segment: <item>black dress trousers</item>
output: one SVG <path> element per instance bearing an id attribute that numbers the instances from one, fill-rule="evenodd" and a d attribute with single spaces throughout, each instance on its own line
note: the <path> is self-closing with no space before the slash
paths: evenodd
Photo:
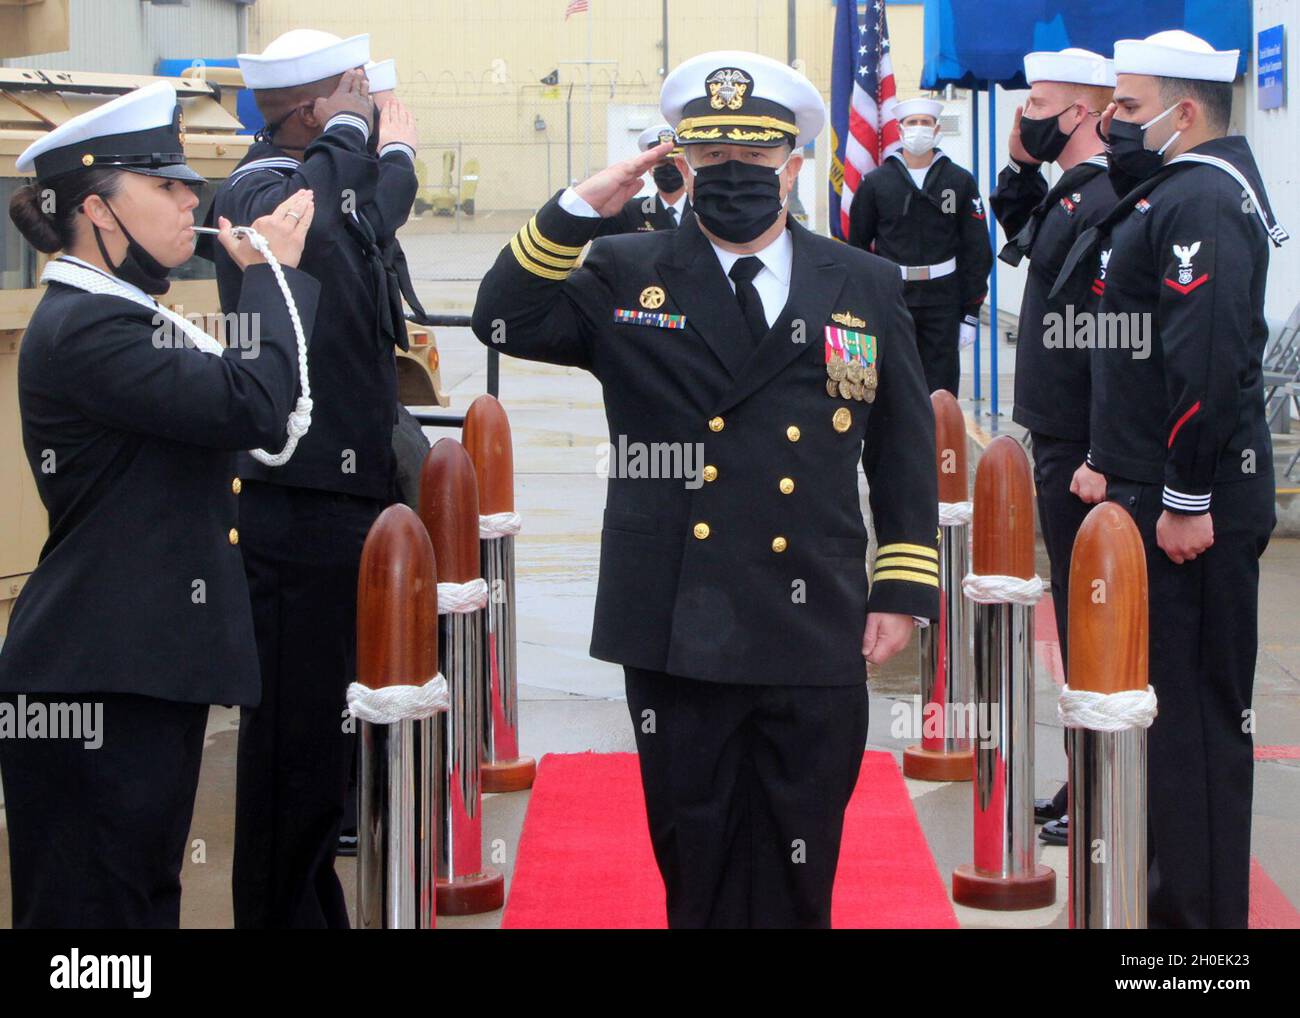
<path id="1" fill-rule="evenodd" d="M 1063 665 L 1068 667 L 1068 612 L 1069 570 L 1074 540 L 1084 519 L 1093 507 L 1069 491 L 1074 472 L 1085 462 L 1088 446 L 1086 442 L 1056 438 L 1039 432 L 1031 432 L 1039 523 L 1050 566 L 1050 585 Z"/>
<path id="2" fill-rule="evenodd" d="M 940 304 L 908 307 L 915 326 L 917 345 L 928 392 L 946 389 L 957 397 L 960 380 L 960 360 L 959 335 L 963 314 L 961 305 Z"/>
<path id="3" fill-rule="evenodd" d="M 57 704 L 103 705 L 96 739 L 42 738 L 0 738 L 0 766 L 9 839 L 13 928 L 97 929 L 172 928 L 179 927 L 182 870 L 198 784 L 208 707 L 128 694 L 44 694 L 25 696 L 26 706 Z M 0 702 L 19 704 L 17 694 L 4 694 Z"/>
<path id="4" fill-rule="evenodd" d="M 628 707 L 635 730 L 651 840 L 667 894 L 668 923 L 671 928 L 830 928 L 832 890 L 839 854 L 844 813 L 857 780 L 867 737 L 868 686 L 763 686 L 714 683 L 629 667 L 625 669 Z"/>
<path id="5" fill-rule="evenodd" d="M 1258 641 L 1259 561 L 1275 523 L 1272 471 L 1253 480 L 1216 485 L 1212 499 L 1214 545 L 1194 560 L 1177 566 L 1156 544 L 1155 527 L 1162 510 L 1162 486 L 1110 480 L 1106 497 L 1124 506 L 1136 519 L 1146 547 L 1150 612 L 1150 680 L 1158 700 L 1158 715 L 1148 731 L 1148 920 L 1150 928 L 1247 928 L 1254 749 L 1250 714 Z"/>
<path id="6" fill-rule="evenodd" d="M 370 526 L 386 505 L 379 499 L 248 481 L 241 495 L 239 531 L 251 596 L 263 693 L 259 706 L 240 710 L 233 894 L 236 928 L 347 928 L 349 924 L 343 891 L 333 868 L 356 736 L 345 727 L 346 689 L 355 676 L 357 584 L 361 551 Z"/>

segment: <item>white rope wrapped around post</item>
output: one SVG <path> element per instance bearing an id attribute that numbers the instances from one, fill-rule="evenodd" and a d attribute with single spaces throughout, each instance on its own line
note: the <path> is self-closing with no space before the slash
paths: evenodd
<path id="1" fill-rule="evenodd" d="M 1013 604 L 1031 606 L 1037 604 L 1042 598 L 1044 587 L 1041 577 L 1037 576 L 1027 579 L 1018 577 L 994 575 L 981 575 L 970 573 L 963 579 L 962 588 L 965 596 L 976 603 L 987 604 Z"/>
<path id="2" fill-rule="evenodd" d="M 521 517 L 517 512 L 509 511 L 480 516 L 480 539 L 490 539 L 517 535 L 521 529 Z"/>
<path id="3" fill-rule="evenodd" d="M 464 583 L 447 583 L 439 582 L 437 586 L 438 608 L 439 614 L 464 614 L 483 608 L 487 605 L 488 590 L 486 580 L 480 577 Z"/>
<path id="4" fill-rule="evenodd" d="M 1061 690 L 1058 701 L 1058 718 L 1066 728 L 1081 728 L 1099 732 L 1116 732 L 1149 727 L 1157 715 L 1157 699 L 1153 687 L 1148 685 L 1145 690 L 1128 690 L 1106 693 L 1071 689 L 1067 683 Z"/>
<path id="5" fill-rule="evenodd" d="M 350 684 L 347 691 L 348 708 L 352 716 L 372 724 L 386 725 L 411 720 L 423 720 L 449 709 L 448 685 L 440 671 L 421 685 L 399 684 L 373 689 L 356 682 Z"/>
<path id="6" fill-rule="evenodd" d="M 954 526 L 963 525 L 971 522 L 973 515 L 973 503 L 969 500 L 958 502 L 938 502 L 939 526 Z"/>

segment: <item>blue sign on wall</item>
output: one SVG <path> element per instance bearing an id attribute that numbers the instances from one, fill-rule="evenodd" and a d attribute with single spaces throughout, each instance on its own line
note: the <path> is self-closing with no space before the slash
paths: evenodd
<path id="1" fill-rule="evenodd" d="M 1285 56 L 1284 26 L 1278 25 L 1258 32 L 1257 55 L 1258 83 L 1258 107 L 1263 110 L 1280 108 L 1285 105 Z"/>

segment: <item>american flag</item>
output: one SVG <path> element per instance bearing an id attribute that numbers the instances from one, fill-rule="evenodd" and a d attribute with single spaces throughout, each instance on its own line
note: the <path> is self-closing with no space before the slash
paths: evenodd
<path id="1" fill-rule="evenodd" d="M 587 0 L 569 0 L 565 10 L 564 19 L 567 21 L 570 16 L 574 14 L 586 12 L 590 9 Z"/>
<path id="2" fill-rule="evenodd" d="M 860 17 L 856 0 L 837 0 L 838 7 L 833 52 L 831 113 L 833 154 L 831 170 L 831 230 L 839 239 L 848 240 L 851 202 L 863 176 L 881 164 L 884 158 L 901 146 L 900 128 L 894 113 L 896 89 L 891 60 L 884 0 L 870 0 Z"/>

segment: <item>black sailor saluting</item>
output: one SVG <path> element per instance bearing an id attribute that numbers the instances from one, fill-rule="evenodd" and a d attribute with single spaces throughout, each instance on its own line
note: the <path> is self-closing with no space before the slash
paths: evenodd
<path id="1" fill-rule="evenodd" d="M 696 212 L 676 230 L 600 238 L 577 271 L 573 264 L 603 215 L 615 214 L 668 144 L 605 170 L 550 200 L 511 242 L 481 284 L 473 320 L 476 335 L 511 355 L 586 368 L 602 382 L 611 443 L 675 443 L 701 452 L 699 478 L 609 479 L 591 654 L 622 664 L 639 751 L 651 838 L 665 885 L 671 926 L 827 926 L 844 811 L 858 775 L 867 729 L 866 661 L 879 664 L 907 643 L 917 618 L 935 618 L 938 606 L 933 420 L 897 268 L 872 255 L 814 235 L 787 217 L 784 203 L 803 159 L 796 148 L 814 138 L 826 119 L 822 100 L 809 81 L 782 64 L 748 52 L 719 52 L 691 58 L 664 82 L 660 107 L 687 153 L 678 159 Z M 858 463 L 865 468 L 880 549 L 870 587 L 866 575 L 867 534 L 858 496 Z"/>
<path id="2" fill-rule="evenodd" d="M 9 833 L 14 927 L 176 927 L 179 921 L 180 875 L 197 785 L 209 703 L 255 704 L 261 695 L 248 592 L 238 545 L 236 450 L 259 446 L 278 451 L 286 446 L 286 424 L 299 383 L 295 332 L 272 270 L 222 222 L 221 242 L 244 276 L 239 314 L 261 316 L 259 344 L 214 355 L 215 341 L 153 300 L 168 290 L 167 273 L 193 256 L 194 185 L 204 180 L 184 163 L 175 89 L 159 81 L 70 120 L 27 149 L 16 162 L 20 172 L 34 171 L 37 181 L 14 194 L 9 215 L 35 248 L 64 254 L 48 264 L 42 278 L 48 286 L 23 337 L 19 358 L 19 392 L 24 444 L 51 527 L 37 568 L 17 600 L 0 659 L 0 716 L 25 724 L 19 705 L 102 704 L 98 746 L 64 738 L 17 739 L 0 722 L 0 763 Z M 255 225 L 281 263 L 305 331 L 313 324 L 317 283 L 295 269 L 314 210 L 311 191 L 298 191 Z"/>

